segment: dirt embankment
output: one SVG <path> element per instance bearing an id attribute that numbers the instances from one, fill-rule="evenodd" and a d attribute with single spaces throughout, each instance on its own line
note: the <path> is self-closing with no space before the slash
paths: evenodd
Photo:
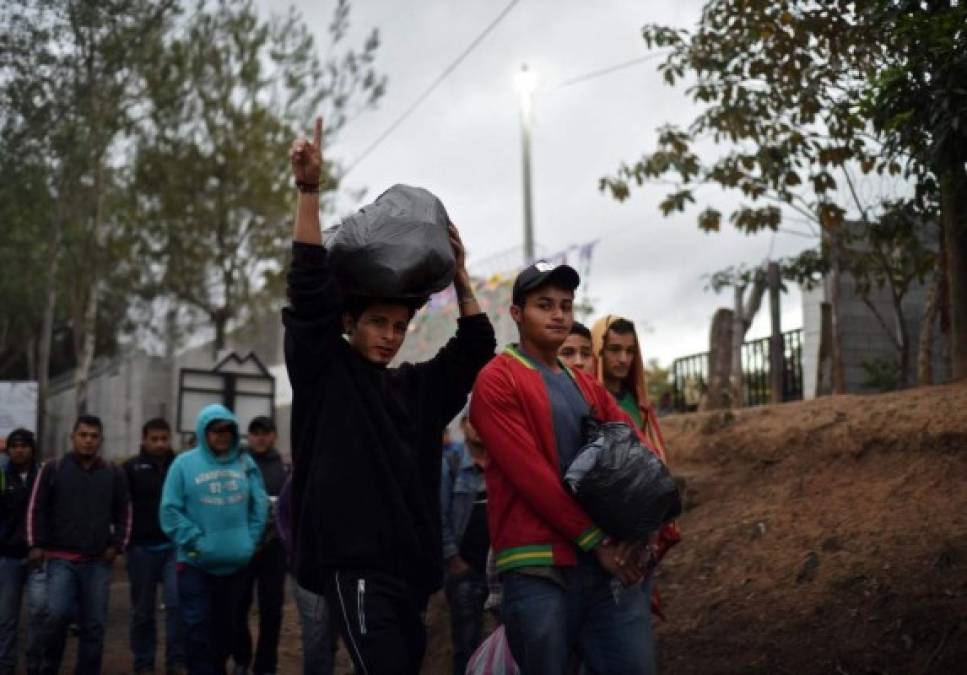
<path id="1" fill-rule="evenodd" d="M 846 674 L 967 673 L 967 386 L 960 384 L 875 396 L 841 396 L 794 404 L 665 418 L 664 429 L 674 472 L 685 478 L 688 509 L 681 520 L 686 540 L 668 556 L 660 574 L 669 620 L 658 629 L 663 672 L 678 675 L 724 673 L 835 673 Z"/>

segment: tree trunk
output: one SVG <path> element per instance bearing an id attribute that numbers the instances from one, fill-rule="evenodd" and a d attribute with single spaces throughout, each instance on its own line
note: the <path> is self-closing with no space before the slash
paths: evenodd
<path id="1" fill-rule="evenodd" d="M 907 387 L 909 383 L 909 337 L 902 306 L 902 296 L 891 295 L 894 307 L 895 340 L 897 355 L 897 363 L 898 367 L 897 384 L 897 389 L 903 389 Z"/>
<path id="2" fill-rule="evenodd" d="M 742 347 L 746 330 L 743 302 L 744 293 L 746 286 L 737 284 L 734 288 L 734 304 L 732 324 L 731 357 L 730 379 L 731 401 L 733 407 L 742 407 L 745 401 L 744 390 L 744 377 L 742 363 Z"/>
<path id="3" fill-rule="evenodd" d="M 177 351 L 178 341 L 178 313 L 174 298 L 169 297 L 168 307 L 165 316 L 165 344 L 164 348 L 166 357 L 170 359 L 174 357 Z"/>
<path id="4" fill-rule="evenodd" d="M 734 307 L 731 364 L 731 404 L 735 407 L 741 407 L 745 405 L 745 377 L 742 360 L 742 349 L 746 336 L 761 305 L 762 299 L 767 286 L 765 274 L 756 271 L 751 286 L 737 284 L 734 288 Z M 749 297 L 745 299 L 745 292 L 749 288 Z"/>
<path id="5" fill-rule="evenodd" d="M 938 173 L 941 195 L 941 220 L 943 228 L 946 258 L 950 323 L 950 348 L 952 372 L 952 379 L 957 380 L 967 378 L 967 173 L 962 159 L 948 162 L 946 167 Z"/>
<path id="6" fill-rule="evenodd" d="M 37 380 L 37 337 L 35 336 L 30 338 L 26 349 L 27 363 L 27 372 L 28 380 Z"/>
<path id="7" fill-rule="evenodd" d="M 57 295 L 57 278 L 59 263 L 60 249 L 63 239 L 63 210 L 59 207 L 54 223 L 54 235 L 46 281 L 47 296 L 43 314 L 39 343 L 37 351 L 38 409 L 38 421 L 37 438 L 40 443 L 41 453 L 46 457 L 52 456 L 56 450 L 54 442 L 48 443 L 44 435 L 47 415 L 47 398 L 49 394 L 50 361 L 51 357 L 53 326 Z"/>
<path id="8" fill-rule="evenodd" d="M 933 278 L 928 294 L 920 325 L 917 370 L 917 381 L 919 385 L 933 385 L 933 346 L 938 310 L 941 279 L 938 275 Z"/>
<path id="9" fill-rule="evenodd" d="M 99 301 L 98 284 L 96 277 L 91 283 L 83 315 L 81 331 L 82 335 L 81 345 L 77 355 L 77 363 L 74 374 L 74 381 L 76 408 L 78 415 L 87 413 L 87 398 L 90 370 L 94 360 L 96 337 L 96 320 Z"/>
<path id="10" fill-rule="evenodd" d="M 830 266 L 828 296 L 831 309 L 831 349 L 833 394 L 846 394 L 845 372 L 842 349 L 842 337 L 840 327 L 840 306 L 841 274 L 840 247 L 834 233 L 830 237 Z"/>
<path id="11" fill-rule="evenodd" d="M 784 401 L 785 363 L 785 355 L 784 344 L 781 326 L 781 315 L 780 300 L 781 284 L 779 264 L 771 261 L 768 265 L 767 276 L 770 300 L 770 317 L 771 329 L 769 359 L 770 403 L 780 403 Z"/>
<path id="12" fill-rule="evenodd" d="M 99 303 L 99 292 L 100 280 L 99 267 L 102 261 L 98 260 L 98 254 L 105 249 L 107 240 L 106 228 L 103 222 L 103 162 L 98 157 L 95 173 L 94 196 L 95 201 L 92 228 L 94 250 L 91 258 L 90 275 L 87 294 L 80 324 L 80 335 L 75 337 L 75 347 L 76 365 L 74 376 L 75 399 L 77 415 L 87 413 L 87 397 L 90 371 L 94 360 L 97 331 L 97 314 Z M 78 328 L 75 324 L 75 333 Z"/>
<path id="13" fill-rule="evenodd" d="M 730 402 L 730 382 L 733 311 L 724 308 L 718 310 L 714 316 L 710 333 L 709 374 L 709 385 L 705 409 L 712 410 L 729 408 Z"/>
<path id="14" fill-rule="evenodd" d="M 832 374 L 832 308 L 830 302 L 823 302 L 820 306 L 820 343 L 817 364 L 815 398 L 833 393 Z"/>
<path id="15" fill-rule="evenodd" d="M 213 357 L 217 359 L 221 351 L 225 348 L 226 338 L 226 333 L 228 318 L 227 312 L 222 309 L 218 309 L 211 315 L 215 330 L 215 337 L 213 345 Z"/>

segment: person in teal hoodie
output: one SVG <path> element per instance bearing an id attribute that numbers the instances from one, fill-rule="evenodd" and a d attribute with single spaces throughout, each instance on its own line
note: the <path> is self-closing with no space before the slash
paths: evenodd
<path id="1" fill-rule="evenodd" d="M 258 468 L 250 456 L 241 452 L 238 422 L 234 414 L 222 405 L 211 405 L 200 411 L 196 424 L 197 446 L 179 455 L 170 467 L 164 484 L 160 509 L 160 526 L 177 547 L 179 603 L 186 629 L 186 658 L 191 675 L 224 675 L 227 658 L 232 649 L 232 626 L 245 581 L 244 569 L 250 560 L 266 526 L 269 500 Z"/>

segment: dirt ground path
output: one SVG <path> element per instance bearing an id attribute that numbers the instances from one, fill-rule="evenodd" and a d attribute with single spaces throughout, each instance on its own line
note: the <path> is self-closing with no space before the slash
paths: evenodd
<path id="1" fill-rule="evenodd" d="M 103 675 L 130 675 L 133 671 L 133 663 L 128 644 L 128 625 L 130 614 L 129 589 L 123 562 L 119 560 L 115 564 L 114 576 L 110 593 L 109 612 L 103 664 Z M 448 617 L 444 600 L 439 595 L 432 598 L 427 616 L 428 624 L 434 626 L 434 636 L 429 643 L 423 673 L 430 674 L 447 672 L 450 658 Z M 283 622 L 280 642 L 278 675 L 300 675 L 302 671 L 301 633 L 297 611 L 290 588 L 287 588 L 286 603 L 283 610 Z M 75 662 L 77 639 L 69 636 L 61 673 L 71 673 Z M 348 675 L 353 672 L 351 660 L 341 644 L 336 661 L 336 675 Z M 257 616 L 254 608 L 249 622 L 254 640 L 257 635 Z M 159 666 L 157 673 L 165 672 L 160 666 L 164 663 L 163 646 L 159 645 L 156 662 Z M 164 616 L 159 612 L 158 621 L 159 641 L 163 642 L 163 630 Z M 19 674 L 25 673 L 21 657 Z"/>

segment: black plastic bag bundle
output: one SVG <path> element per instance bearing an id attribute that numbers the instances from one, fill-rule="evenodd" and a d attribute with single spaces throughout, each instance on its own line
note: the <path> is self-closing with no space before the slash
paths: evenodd
<path id="1" fill-rule="evenodd" d="M 680 515 L 682 509 L 680 496 L 676 484 L 664 463 L 648 449 L 642 445 L 633 429 L 623 422 L 600 423 L 588 417 L 585 421 L 585 437 L 588 441 L 567 469 L 564 478 L 565 485 L 596 525 L 609 535 L 622 540 L 643 541 L 662 526 Z"/>
<path id="2" fill-rule="evenodd" d="M 334 268 L 347 294 L 359 296 L 426 300 L 431 295 L 447 288 L 454 281 L 455 259 L 449 237 L 449 217 L 441 201 L 427 190 L 404 185 L 394 185 L 370 204 L 344 219 L 337 227 L 327 231 L 327 244 Z"/>

